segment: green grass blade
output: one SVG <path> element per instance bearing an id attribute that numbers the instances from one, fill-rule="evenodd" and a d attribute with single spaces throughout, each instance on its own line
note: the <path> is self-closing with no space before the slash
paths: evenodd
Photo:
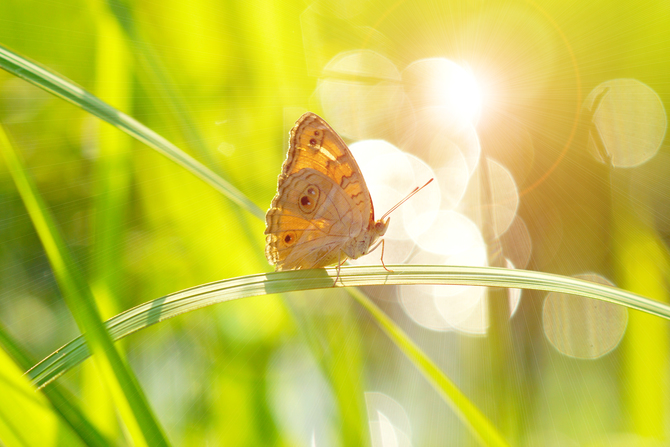
<path id="1" fill-rule="evenodd" d="M 0 412 L 0 444 L 4 447 L 24 447 L 85 446 L 84 442 L 76 436 L 75 432 L 62 422 L 42 393 L 36 392 L 34 387 L 13 360 L 4 350 L 0 349 Z"/>
<path id="2" fill-rule="evenodd" d="M 16 60 L 2 61 L 3 57 L 7 58 L 0 47 L 0 66 L 46 90 L 83 108 L 164 153 L 198 176 L 205 179 L 211 185 L 251 212 L 256 217 L 264 219 L 264 212 L 256 206 L 243 195 L 215 174 L 202 166 L 162 138 L 154 134 L 148 129 L 67 80 L 50 72 L 15 55 Z M 147 60 L 140 58 L 139 62 L 143 68 L 143 75 L 155 78 L 161 76 L 161 68 L 154 64 L 156 60 Z M 342 414 L 343 421 L 356 419 L 348 410 Z M 29 70 L 25 72 L 15 70 L 19 60 L 23 66 Z M 193 141 L 201 141 L 196 135 L 189 135 L 186 140 Z M 350 405 L 351 398 L 346 398 L 339 404 Z M 246 234 L 250 241 L 257 240 L 253 234 Z M 171 94 L 166 97 L 169 102 L 175 99 Z M 240 209 L 235 208 L 234 213 L 242 213 Z M 321 358 L 320 353 L 315 353 L 315 358 Z M 135 31 L 127 30 L 132 37 Z M 147 83 L 156 86 L 155 80 Z M 174 104 L 170 103 L 173 107 L 168 108 L 175 112 Z M 177 126 L 181 128 L 189 128 L 193 126 Z M 241 214 L 237 218 L 245 220 Z M 357 430 L 352 429 L 344 431 L 353 432 Z M 185 119 L 179 115 L 176 119 Z M 135 41 L 130 37 L 130 44 Z M 342 394 L 336 393 L 339 399 Z M 338 388 L 334 381 L 333 387 Z M 359 426 L 358 432 L 363 432 Z M 163 81 L 157 85 L 164 85 Z M 121 116 L 123 120 L 116 119 Z M 352 423 L 347 427 L 353 427 Z"/>
<path id="3" fill-rule="evenodd" d="M 265 212 L 261 209 L 236 188 L 206 167 L 161 136 L 132 118 L 107 104 L 89 92 L 63 77 L 52 72 L 4 47 L 0 46 L 0 68 L 5 70 L 83 109 L 114 126 L 163 154 L 185 168 L 222 193 L 231 200 L 259 218 L 264 219 Z"/>
<path id="4" fill-rule="evenodd" d="M 482 445 L 491 446 L 508 446 L 507 442 L 493 425 L 478 409 L 417 345 L 377 306 L 363 293 L 358 288 L 350 288 L 349 292 L 374 318 L 383 330 L 396 345 L 421 372 L 450 407 Z"/>
<path id="5" fill-rule="evenodd" d="M 625 376 L 636 378 L 627 385 L 622 397 L 627 404 L 628 411 L 626 424 L 636 433 L 650 439 L 663 439 L 667 428 L 666 420 L 667 394 L 662 391 L 667 385 L 660 385 L 667 382 L 667 371 L 670 343 L 668 336 L 668 325 L 663 321 L 644 314 L 630 314 L 625 337 L 622 342 L 621 354 L 626 360 L 622 365 Z M 616 242 L 614 246 L 617 252 L 615 267 L 616 277 L 622 286 L 662 302 L 670 302 L 670 291 L 667 284 L 667 279 L 670 272 L 670 259 L 665 242 L 655 230 L 639 223 L 631 225 L 629 220 L 619 217 L 625 213 L 617 213 L 614 237 Z"/>
<path id="6" fill-rule="evenodd" d="M 146 88 L 155 90 L 158 94 L 160 103 L 155 105 L 156 109 L 167 109 L 167 113 L 173 121 L 174 126 L 183 134 L 185 141 L 188 141 L 195 154 L 209 166 L 217 166 L 216 160 L 206 146 L 197 121 L 191 115 L 181 93 L 176 86 L 179 83 L 174 81 L 156 53 L 146 46 L 147 40 L 142 34 L 138 26 L 134 8 L 125 2 L 113 2 L 102 0 L 99 2 L 105 6 L 104 11 L 99 11 L 98 14 L 103 14 L 117 23 L 117 27 L 124 32 L 126 44 L 131 47 L 135 62 L 138 66 L 137 74 L 140 81 Z M 216 174 L 223 175 L 222 171 Z"/>
<path id="7" fill-rule="evenodd" d="M 390 274 L 380 267 L 368 266 L 342 266 L 339 286 L 388 285 L 413 284 L 444 284 L 518 288 L 563 292 L 607 301 L 670 319 L 670 306 L 643 297 L 620 289 L 569 277 L 537 272 L 487 267 L 429 266 L 400 265 L 392 267 L 395 273 Z M 199 286 L 162 297 L 119 314 L 106 322 L 111 337 L 116 340 L 171 317 L 214 304 L 246 297 L 276 293 L 332 287 L 336 272 L 335 268 L 298 271 L 277 272 L 233 278 Z M 471 426 L 480 427 L 477 436 L 481 439 L 496 439 L 479 416 L 467 416 L 476 411 L 455 392 L 449 381 L 398 327 L 376 310 L 373 315 L 393 340 L 414 363 L 434 386 L 439 387 L 442 396 L 452 405 L 457 406 L 462 417 L 469 417 Z M 84 340 L 80 336 L 45 359 L 27 373 L 37 386 L 44 386 L 61 374 L 85 360 L 89 354 Z M 368 310 L 372 309 L 365 300 L 356 297 Z"/>
<path id="8" fill-rule="evenodd" d="M 146 39 L 142 35 L 141 27 L 137 27 L 134 8 L 129 5 L 119 8 L 119 3 L 106 1 L 106 7 L 99 9 L 98 14 L 116 22 L 118 28 L 123 30 L 125 43 L 132 51 L 134 62 L 137 66 L 136 72 L 139 83 L 148 91 L 153 92 L 150 96 L 155 102 L 154 109 L 167 110 L 163 115 L 171 127 L 183 137 L 182 141 L 188 142 L 188 147 L 216 174 L 218 183 L 226 184 L 230 190 L 230 173 L 226 171 L 233 167 L 226 165 L 222 159 L 214 157 L 205 145 L 200 123 L 192 114 L 178 86 L 179 82 L 175 81 L 156 53 L 145 46 Z M 232 207 L 231 212 L 235 214 L 238 221 L 244 223 L 248 217 L 244 212 L 244 207 L 258 218 L 264 219 L 264 213 L 238 190 L 228 192 L 234 194 L 236 203 L 241 204 L 242 208 Z M 258 243 L 257 235 L 250 229 L 249 225 L 241 225 L 242 232 L 252 246 Z M 182 165 L 198 177 L 199 173 L 189 165 Z M 266 258 L 262 257 L 264 263 Z"/>
<path id="9" fill-rule="evenodd" d="M 122 246 L 124 238 L 124 219 L 128 212 L 132 173 L 131 152 L 133 141 L 129 136 L 98 120 L 98 155 L 94 160 L 94 182 L 92 188 L 92 202 L 93 208 L 91 233 L 93 237 L 91 253 L 92 257 L 89 270 L 90 281 L 99 306 L 104 315 L 114 315 L 119 311 L 117 285 L 121 282 L 122 268 L 122 251 L 117 248 Z M 134 69 L 130 52 L 117 22 L 108 15 L 101 1 L 91 2 L 98 30 L 97 39 L 96 84 L 95 91 L 100 97 L 108 99 L 115 106 L 123 110 L 130 110 L 133 106 L 131 88 Z"/>
<path id="10" fill-rule="evenodd" d="M 66 389 L 60 387 L 57 383 L 53 383 L 52 386 L 46 387 L 41 390 L 53 407 L 63 421 L 72 428 L 72 432 L 77 435 L 86 446 L 105 447 L 112 445 L 91 423 L 75 404 L 76 398 L 69 393 Z M 0 346 L 23 371 L 27 370 L 34 364 L 34 360 L 30 356 L 9 334 L 0 323 Z"/>
<path id="11" fill-rule="evenodd" d="M 87 268 L 87 279 L 103 318 L 108 318 L 127 308 L 120 303 L 118 289 L 126 270 L 123 262 L 122 249 L 127 229 L 125 224 L 129 211 L 132 171 L 132 149 L 135 142 L 130 136 L 105 122 L 92 117 L 88 118 L 95 127 L 97 135 L 97 154 L 91 160 L 92 173 L 90 223 L 91 242 Z M 94 0 L 88 3 L 96 26 L 95 41 L 95 68 L 94 93 L 114 107 L 124 111 L 133 110 L 135 99 L 132 93 L 133 81 L 136 72 L 129 49 L 117 22 L 107 14 L 102 0 Z M 81 369 L 80 393 L 82 401 L 86 403 L 86 410 L 93 422 L 111 439 L 122 438 L 122 429 L 116 416 L 114 402 L 104 383 L 99 380 L 96 366 L 89 364 Z M 123 346 L 118 343 L 117 348 L 123 354 Z"/>
<path id="12" fill-rule="evenodd" d="M 339 316 L 337 319 L 313 311 L 313 307 L 301 305 L 305 297 L 301 294 L 286 294 L 284 298 L 290 313 L 295 322 L 302 338 L 309 348 L 333 392 L 338 414 L 338 430 L 341 445 L 370 445 L 365 404 L 366 381 L 360 379 L 365 373 L 365 366 L 362 334 L 356 322 L 357 314 L 347 302 L 337 308 Z M 333 298 L 329 293 L 316 298 L 321 304 Z"/>
<path id="13" fill-rule="evenodd" d="M 168 445 L 166 438 L 157 422 L 135 377 L 127 364 L 116 349 L 101 319 L 90 288 L 74 262 L 33 182 L 27 175 L 4 130 L 0 126 L 0 151 L 4 156 L 9 170 L 44 248 L 64 298 L 80 329 L 84 333 L 94 355 L 94 360 L 103 381 L 114 398 L 117 407 L 136 445 Z"/>
<path id="14" fill-rule="evenodd" d="M 131 118 L 106 104 L 94 96 L 70 82 L 17 55 L 9 50 L 0 47 L 0 67 L 88 111 L 159 151 L 192 172 L 259 218 L 263 218 L 263 211 L 236 189 L 166 140 Z M 397 268 L 400 275 L 387 278 L 383 270 L 376 273 L 364 272 L 357 274 L 352 270 L 343 279 L 350 285 L 381 284 L 425 284 L 442 283 L 497 286 L 536 289 L 578 294 L 624 305 L 668 318 L 668 306 L 616 289 L 608 290 L 598 289 L 597 285 L 585 286 L 572 278 L 553 279 L 536 272 L 526 272 L 520 277 L 509 274 L 497 277 L 462 271 L 460 278 L 448 278 L 440 271 L 425 271 L 413 272 L 405 268 Z M 390 320 L 386 320 L 371 307 L 372 302 L 353 292 L 358 299 L 375 317 L 384 330 L 451 404 L 469 424 L 475 426 L 476 435 L 486 443 L 494 445 L 498 442 L 495 431 L 487 433 L 486 424 L 469 414 L 467 399 L 461 404 L 462 397 L 449 388 L 449 381 L 422 355 L 417 354 L 416 347 Z M 286 288 L 270 277 L 263 284 L 263 289 L 295 290 L 295 282 L 288 281 Z M 311 288 L 329 286 L 327 277 L 311 281 Z M 228 289 L 220 293 L 226 297 L 213 301 L 217 302 L 232 299 Z M 159 318 L 169 318 L 171 310 L 167 309 Z M 193 310 L 188 306 L 174 314 Z M 66 368 L 67 369 L 85 358 L 87 354 Z M 325 280 L 325 285 L 315 286 L 320 280 Z M 138 326 L 129 330 L 126 334 L 142 328 Z M 193 308 L 208 305 L 198 302 Z M 254 294 L 269 293 L 265 290 Z"/>

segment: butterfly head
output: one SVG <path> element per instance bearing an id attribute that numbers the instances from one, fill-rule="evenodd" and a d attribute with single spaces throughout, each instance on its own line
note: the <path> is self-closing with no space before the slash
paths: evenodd
<path id="1" fill-rule="evenodd" d="M 376 236 L 375 239 L 384 236 L 388 228 L 389 222 L 390 222 L 390 218 L 388 216 L 385 220 L 381 219 L 375 222 L 374 225 L 374 232 Z"/>

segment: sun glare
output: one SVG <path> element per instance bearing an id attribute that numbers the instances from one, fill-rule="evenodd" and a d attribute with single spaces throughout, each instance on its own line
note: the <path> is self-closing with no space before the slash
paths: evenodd
<path id="1" fill-rule="evenodd" d="M 433 83 L 437 96 L 450 111 L 468 121 L 473 121 L 477 119 L 481 111 L 483 98 L 481 89 L 473 74 L 468 70 L 459 67 L 451 72 L 451 76 L 447 79 L 441 78 L 435 79 Z"/>
<path id="2" fill-rule="evenodd" d="M 452 119 L 474 123 L 479 117 L 481 111 L 483 98 L 482 89 L 470 69 L 445 58 L 428 58 L 415 61 L 408 66 L 403 72 L 403 79 L 408 89 L 409 96 L 415 106 L 419 108 L 426 107 L 442 109 Z"/>

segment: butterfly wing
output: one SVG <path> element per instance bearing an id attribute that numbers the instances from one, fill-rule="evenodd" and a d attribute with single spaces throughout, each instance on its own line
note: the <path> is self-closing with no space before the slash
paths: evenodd
<path id="1" fill-rule="evenodd" d="M 316 169 L 304 168 L 290 175 L 279 184 L 278 191 L 266 216 L 266 255 L 270 263 L 274 264 L 277 270 L 316 268 L 332 264 L 338 261 L 342 255 L 342 250 L 346 243 L 361 233 L 365 219 L 350 196 L 332 179 Z"/>
<path id="2" fill-rule="evenodd" d="M 365 227 L 374 222 L 373 206 L 368 189 L 360 169 L 346 144 L 338 134 L 319 116 L 308 111 L 300 117 L 290 132 L 288 153 L 278 180 L 279 185 L 291 175 L 305 168 L 315 169 L 331 179 L 345 191 L 359 211 L 366 219 Z"/>

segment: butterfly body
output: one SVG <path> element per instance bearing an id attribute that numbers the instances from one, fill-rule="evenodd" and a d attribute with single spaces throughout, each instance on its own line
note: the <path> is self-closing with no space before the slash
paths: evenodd
<path id="1" fill-rule="evenodd" d="M 371 197 L 359 168 L 347 146 L 335 131 L 319 116 L 308 112 L 299 118 L 290 133 L 289 150 L 278 179 L 277 193 L 266 216 L 266 258 L 278 270 L 317 268 L 343 262 L 348 258 L 355 259 L 374 249 L 373 245 L 386 231 L 390 219 L 375 221 Z"/>

